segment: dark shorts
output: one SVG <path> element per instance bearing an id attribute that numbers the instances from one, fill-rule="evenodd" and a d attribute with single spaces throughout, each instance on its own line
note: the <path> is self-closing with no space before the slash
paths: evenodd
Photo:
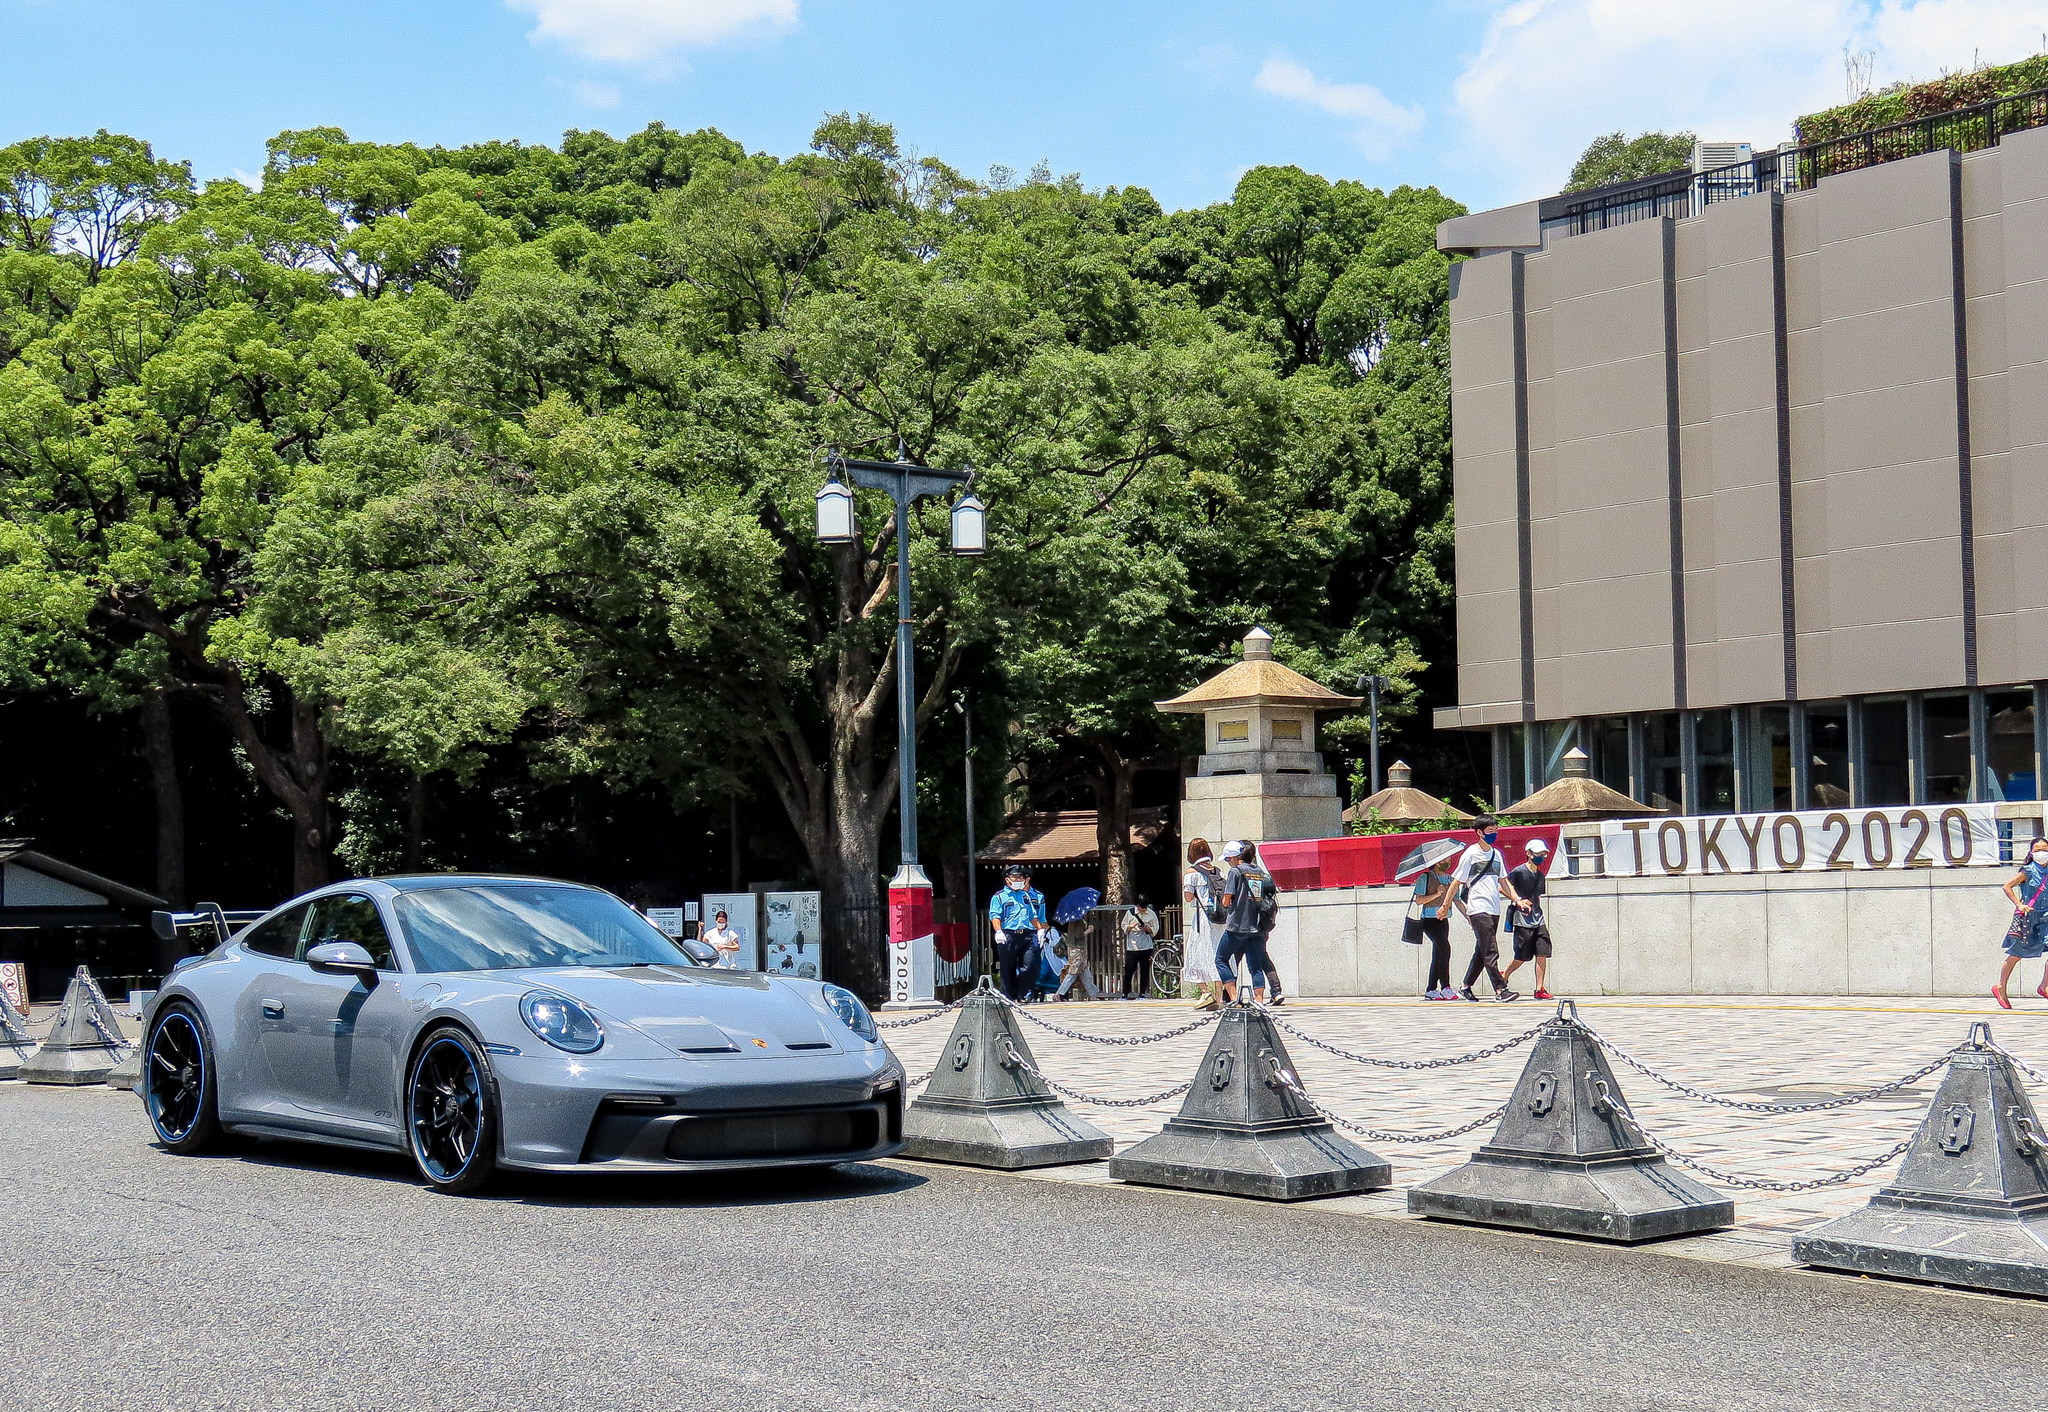
<path id="1" fill-rule="evenodd" d="M 1550 934 L 1546 924 L 1518 925 L 1513 932 L 1514 960 L 1527 962 L 1539 957 L 1548 958 L 1552 956 L 1552 943 Z"/>

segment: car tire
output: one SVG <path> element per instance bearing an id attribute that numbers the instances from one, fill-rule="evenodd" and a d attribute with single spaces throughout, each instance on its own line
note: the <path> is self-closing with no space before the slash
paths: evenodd
<path id="1" fill-rule="evenodd" d="M 437 1191 L 453 1195 L 477 1193 L 496 1176 L 499 1127 L 497 1087 L 485 1053 L 463 1028 L 444 1024 L 426 1034 L 410 1065 L 404 1097 L 408 1148 L 423 1179 Z"/>
<path id="2" fill-rule="evenodd" d="M 215 1059 L 204 1025 L 195 1009 L 181 1001 L 170 1002 L 157 1013 L 145 1038 L 140 1087 L 145 1108 L 162 1147 L 178 1155 L 195 1155 L 225 1147 L 225 1133 L 219 1121 Z"/>

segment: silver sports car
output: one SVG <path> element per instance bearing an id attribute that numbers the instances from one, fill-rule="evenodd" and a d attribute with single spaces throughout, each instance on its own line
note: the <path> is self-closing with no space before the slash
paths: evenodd
<path id="1" fill-rule="evenodd" d="M 450 1193 L 477 1191 L 498 1170 L 666 1172 L 828 1164 L 888 1156 L 901 1150 L 904 1073 L 857 996 L 832 984 L 703 967 L 625 903 L 599 889 L 535 878 L 450 875 L 350 881 L 308 893 L 263 916 L 205 955 L 181 964 L 166 978 L 145 1017 L 143 1099 L 160 1140 L 172 1152 L 196 1153 L 235 1133 L 408 1151 L 427 1183 Z"/>

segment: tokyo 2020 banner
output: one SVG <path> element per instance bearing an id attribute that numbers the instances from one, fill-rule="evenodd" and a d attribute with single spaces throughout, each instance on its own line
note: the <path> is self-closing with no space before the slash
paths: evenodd
<path id="1" fill-rule="evenodd" d="M 1600 824 L 1605 873 L 1609 876 L 1739 875 L 1782 872 L 1993 866 L 2002 862 L 1994 804 L 1870 808 L 1609 821 Z"/>

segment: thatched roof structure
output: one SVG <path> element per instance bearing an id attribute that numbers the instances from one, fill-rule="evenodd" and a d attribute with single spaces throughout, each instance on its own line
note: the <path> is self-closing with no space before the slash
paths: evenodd
<path id="1" fill-rule="evenodd" d="M 1272 659 L 1272 637 L 1262 629 L 1253 628 L 1243 640 L 1241 660 L 1177 698 L 1154 703 L 1159 711 L 1194 715 L 1210 710 L 1254 706 L 1306 707 L 1321 710 L 1341 710 L 1359 706 L 1363 698 L 1343 696 Z"/>
<path id="2" fill-rule="evenodd" d="M 1343 813 L 1347 822 L 1367 817 L 1370 812 L 1376 810 L 1380 819 L 1390 822 L 1430 821 L 1446 818 L 1461 822 L 1469 821 L 1472 816 L 1425 792 L 1412 787 L 1412 771 L 1406 763 L 1398 761 L 1388 768 L 1387 787 L 1369 796 Z"/>

